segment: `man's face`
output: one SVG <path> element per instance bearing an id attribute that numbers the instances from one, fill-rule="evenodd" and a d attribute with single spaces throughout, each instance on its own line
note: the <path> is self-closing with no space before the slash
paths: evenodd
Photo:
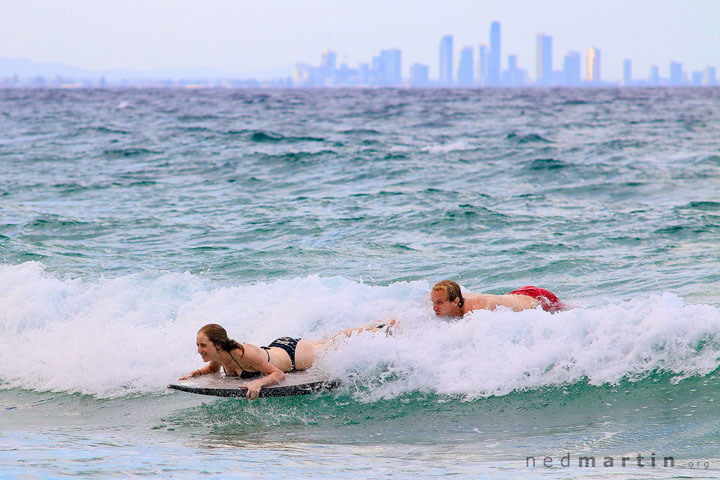
<path id="1" fill-rule="evenodd" d="M 446 290 L 432 290 L 430 296 L 433 309 L 437 316 L 458 316 L 458 310 L 459 298 L 457 298 L 452 302 L 448 301 L 448 296 Z"/>

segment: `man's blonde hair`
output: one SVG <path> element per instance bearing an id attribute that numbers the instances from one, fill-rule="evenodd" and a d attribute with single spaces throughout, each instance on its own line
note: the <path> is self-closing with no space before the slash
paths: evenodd
<path id="1" fill-rule="evenodd" d="M 447 293 L 448 301 L 453 302 L 456 297 L 460 299 L 459 305 L 461 306 L 464 302 L 462 295 L 460 286 L 455 282 L 451 280 L 443 280 L 438 282 L 432 287 L 432 291 L 439 291 L 443 290 Z"/>

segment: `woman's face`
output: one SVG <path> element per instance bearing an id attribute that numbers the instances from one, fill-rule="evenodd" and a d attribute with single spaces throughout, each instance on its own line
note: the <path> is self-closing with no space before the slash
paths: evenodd
<path id="1" fill-rule="evenodd" d="M 204 332 L 198 332 L 196 339 L 197 351 L 202 356 L 202 360 L 206 362 L 216 360 L 219 356 L 219 351 L 215 346 L 208 338 Z"/>

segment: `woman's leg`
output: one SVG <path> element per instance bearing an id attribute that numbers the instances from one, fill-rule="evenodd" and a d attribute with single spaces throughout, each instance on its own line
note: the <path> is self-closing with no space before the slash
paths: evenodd
<path id="1" fill-rule="evenodd" d="M 315 341 L 310 341 L 315 351 L 327 347 L 328 343 L 333 343 L 331 342 L 339 337 L 347 336 L 347 337 L 367 331 L 374 332 L 384 328 L 390 329 L 395 326 L 397 322 L 395 319 L 390 318 L 382 322 L 374 322 L 364 327 L 359 327 L 347 329 L 338 332 L 323 340 Z"/>

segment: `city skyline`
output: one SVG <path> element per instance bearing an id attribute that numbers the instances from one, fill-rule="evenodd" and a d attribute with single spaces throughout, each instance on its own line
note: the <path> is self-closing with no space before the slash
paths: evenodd
<path id="1" fill-rule="evenodd" d="M 179 86 L 251 87 L 256 86 L 299 87 L 333 87 L 356 86 L 391 87 L 467 87 L 488 86 L 492 87 L 553 86 L 717 86 L 716 66 L 707 65 L 704 70 L 686 71 L 682 63 L 674 60 L 670 62 L 667 76 L 663 77 L 659 66 L 652 64 L 648 76 L 633 76 L 632 59 L 623 59 L 621 79 L 609 80 L 602 76 L 602 51 L 596 47 L 589 47 L 585 50 L 583 63 L 580 51 L 570 50 L 564 55 L 561 69 L 555 69 L 553 36 L 543 33 L 536 34 L 534 78 L 518 62 L 517 54 L 508 53 L 503 64 L 502 39 L 502 24 L 494 20 L 490 25 L 488 43 L 475 46 L 455 47 L 454 35 L 442 35 L 439 44 L 438 78 L 430 78 L 430 66 L 416 62 L 409 67 L 409 76 L 403 76 L 402 50 L 395 48 L 383 49 L 368 62 L 360 62 L 355 68 L 345 63 L 338 64 L 338 53 L 329 49 L 323 50 L 319 66 L 303 62 L 295 62 L 292 77 L 282 76 L 263 82 L 253 78 L 236 78 L 217 72 L 183 80 Z M 108 82 L 104 75 L 94 72 L 78 72 L 76 79 L 58 74 L 49 80 L 40 75 L 21 78 L 17 71 L 10 77 L 0 75 L 0 87 L 29 86 L 100 87 L 117 85 L 117 80 Z M 178 86 L 174 81 L 159 74 L 155 80 L 162 86 Z M 120 83 L 130 86 L 139 84 L 123 77 Z M 0 58 L 0 71 L 4 59 Z"/>
<path id="2" fill-rule="evenodd" d="M 454 37 L 454 56 L 457 61 L 463 47 L 489 44 L 489 26 L 494 19 L 503 25 L 501 44 L 503 69 L 507 68 L 508 53 L 516 55 L 515 62 L 535 77 L 536 36 L 541 32 L 552 36 L 556 70 L 565 52 L 597 46 L 602 52 L 603 78 L 621 80 L 624 58 L 633 59 L 633 72 L 647 72 L 654 64 L 664 69 L 672 61 L 682 62 L 687 71 L 696 71 L 708 65 L 720 65 L 720 3 L 712 0 L 673 2 L 651 0 L 591 2 L 556 0 L 537 2 L 515 0 L 470 2 L 458 0 L 439 2 L 419 0 L 336 2 L 329 0 L 281 0 L 269 4 L 235 0 L 159 0 L 147 3 L 136 0 L 97 2 L 86 0 L 69 0 L 59 3 L 34 0 L 19 2 L 0 0 L 5 6 L 0 22 L 0 57 L 28 59 L 37 62 L 58 62 L 101 73 L 116 70 L 153 71 L 200 69 L 226 72 L 239 78 L 253 76 L 260 79 L 280 76 L 279 72 L 290 74 L 295 62 L 317 64 L 317 54 L 327 48 L 338 53 L 337 64 L 355 65 L 369 60 L 382 50 L 401 49 L 404 58 L 402 76 L 408 78 L 413 64 L 428 65 L 430 78 L 439 77 L 438 38 L 451 33 Z"/>
<path id="3" fill-rule="evenodd" d="M 432 79 L 429 74 L 429 66 L 416 62 L 410 67 L 410 75 L 406 80 L 401 76 L 402 51 L 398 49 L 384 50 L 369 63 L 361 62 L 354 69 L 346 63 L 336 66 L 337 53 L 326 49 L 323 53 L 323 61 L 318 67 L 304 63 L 296 64 L 293 80 L 295 86 L 317 87 L 322 86 L 379 86 L 442 87 L 503 86 L 508 87 L 535 86 L 717 86 L 716 66 L 708 65 L 702 70 L 686 71 L 681 61 L 670 61 L 667 76 L 661 76 L 659 66 L 653 64 L 645 75 L 639 74 L 633 75 L 632 60 L 625 57 L 622 64 L 622 76 L 618 79 L 603 78 L 602 49 L 594 46 L 589 47 L 582 53 L 571 49 L 563 57 L 562 68 L 555 69 L 552 35 L 541 33 L 536 35 L 535 77 L 531 77 L 526 69 L 519 65 L 517 54 L 506 54 L 506 64 L 502 60 L 502 24 L 494 20 L 490 25 L 489 45 L 484 44 L 456 47 L 453 35 L 443 35 L 439 42 L 438 78 Z M 395 73 L 391 77 L 383 72 L 391 68 Z M 387 52 L 393 52 L 392 60 L 387 60 Z M 332 57 L 332 65 L 326 62 L 327 57 Z"/>
<path id="4" fill-rule="evenodd" d="M 439 41 L 439 77 L 433 80 L 429 74 L 429 66 L 415 62 L 410 67 L 410 74 L 406 78 L 402 73 L 402 51 L 398 49 L 384 49 L 369 62 L 360 62 L 355 69 L 345 63 L 337 65 L 337 52 L 327 49 L 322 52 L 319 66 L 297 61 L 292 76 L 282 76 L 263 81 L 252 78 L 235 78 L 219 72 L 193 73 L 178 81 L 158 72 L 154 78 L 143 80 L 119 77 L 109 81 L 101 73 L 78 70 L 78 74 L 64 77 L 58 74 L 47 78 L 41 75 L 21 77 L 16 73 L 10 77 L 0 75 L 0 87 L 99 87 L 114 86 L 209 87 L 348 87 L 356 86 L 383 87 L 538 87 L 569 86 L 573 87 L 634 86 L 718 86 L 716 66 L 708 66 L 701 71 L 685 71 L 682 62 L 670 61 L 668 76 L 661 76 L 659 66 L 652 64 L 648 77 L 633 76 L 632 59 L 623 59 L 622 76 L 619 80 L 608 80 L 602 77 L 602 54 L 598 47 L 589 47 L 585 53 L 585 61 L 581 62 L 581 53 L 573 50 L 565 53 L 561 70 L 554 69 L 552 35 L 536 34 L 535 78 L 531 78 L 527 70 L 519 66 L 516 54 L 507 54 L 507 68 L 503 69 L 501 45 L 501 23 L 491 22 L 490 46 L 483 44 L 477 45 L 477 56 L 473 46 L 461 47 L 458 58 L 454 54 L 454 35 L 444 35 Z M 0 58 L 0 70 L 4 59 Z"/>

